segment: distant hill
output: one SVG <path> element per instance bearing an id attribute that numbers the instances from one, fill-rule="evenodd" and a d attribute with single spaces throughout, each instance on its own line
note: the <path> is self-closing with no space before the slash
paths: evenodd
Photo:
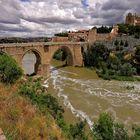
<path id="1" fill-rule="evenodd" d="M 51 38 L 45 37 L 34 37 L 26 38 L 12 37 L 1 37 L 0 39 L 0 43 L 22 43 L 35 42 L 47 42 L 51 40 Z"/>

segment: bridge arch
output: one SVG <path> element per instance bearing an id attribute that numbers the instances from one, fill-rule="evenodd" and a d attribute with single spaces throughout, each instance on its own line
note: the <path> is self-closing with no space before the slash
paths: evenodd
<path id="1" fill-rule="evenodd" d="M 4 44 L 0 44 L 0 51 L 3 51 L 10 55 L 10 56 L 14 58 L 21 68 L 23 68 L 22 66 L 22 62 L 24 57 L 27 52 L 31 52 L 35 55 L 36 59 L 36 61 L 34 65 L 34 73 L 42 76 L 49 76 L 50 74 L 50 63 L 54 54 L 58 49 L 62 49 L 66 52 L 67 56 L 67 65 L 76 66 L 83 66 L 83 61 L 81 51 L 81 46 L 87 45 L 87 43 L 73 42 L 46 42 L 36 43 L 30 42 L 32 43 L 16 43 Z"/>
<path id="2" fill-rule="evenodd" d="M 74 64 L 74 56 L 72 50 L 67 46 L 62 46 L 55 48 L 51 55 L 50 62 L 56 52 L 61 49 L 65 52 L 66 56 L 66 65 L 71 66 L 75 65 Z"/>
<path id="3" fill-rule="evenodd" d="M 36 74 L 34 75 L 42 73 L 41 72 L 41 71 L 42 57 L 40 52 L 38 50 L 34 49 L 28 49 L 30 50 L 26 50 L 23 54 L 22 59 L 22 68 L 24 68 L 23 63 L 24 60 L 27 54 L 31 53 L 32 54 L 32 58 L 34 54 L 35 60 L 30 60 L 32 61 L 32 65 L 34 65 L 33 68 L 33 73 L 30 74 Z"/>

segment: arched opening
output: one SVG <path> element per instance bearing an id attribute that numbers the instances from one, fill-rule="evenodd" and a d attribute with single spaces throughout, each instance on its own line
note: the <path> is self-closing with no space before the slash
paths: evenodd
<path id="1" fill-rule="evenodd" d="M 69 48 L 67 47 L 62 47 L 58 49 L 54 52 L 54 53 L 52 57 L 51 64 L 53 67 L 53 69 L 57 69 L 68 66 L 73 66 L 73 57 L 71 52 Z"/>
<path id="2" fill-rule="evenodd" d="M 33 50 L 30 50 L 26 52 L 23 57 L 22 62 L 22 67 L 24 71 L 24 74 L 27 75 L 31 76 L 34 75 L 39 74 L 41 70 L 40 68 L 41 64 L 41 59 L 40 55 L 37 51 Z"/>

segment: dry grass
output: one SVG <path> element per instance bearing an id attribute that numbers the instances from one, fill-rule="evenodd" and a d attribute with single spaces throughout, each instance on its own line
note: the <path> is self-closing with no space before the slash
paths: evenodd
<path id="1" fill-rule="evenodd" d="M 0 126 L 4 132 L 7 138 L 7 139 L 12 140 L 62 140 L 66 139 L 62 136 L 62 132 L 61 131 L 56 124 L 54 120 L 49 114 L 45 116 L 42 115 L 37 108 L 30 103 L 30 101 L 24 98 L 17 94 L 18 88 L 18 87 L 20 84 L 19 82 L 12 86 L 5 86 L 1 84 L 0 85 Z"/>

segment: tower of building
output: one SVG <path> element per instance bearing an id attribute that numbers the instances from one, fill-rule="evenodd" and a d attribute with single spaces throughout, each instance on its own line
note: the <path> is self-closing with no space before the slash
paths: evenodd
<path id="1" fill-rule="evenodd" d="M 128 15 L 126 17 L 125 23 L 127 24 L 136 26 L 136 25 L 140 26 L 140 16 L 136 16 L 138 15 L 136 14 L 133 15 L 132 13 L 128 13 Z"/>

